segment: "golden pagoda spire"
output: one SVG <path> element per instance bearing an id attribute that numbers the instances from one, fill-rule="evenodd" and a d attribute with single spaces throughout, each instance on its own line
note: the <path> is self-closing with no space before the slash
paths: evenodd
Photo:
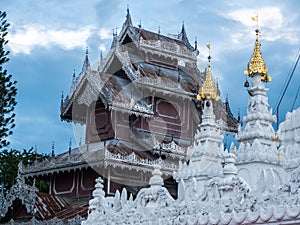
<path id="1" fill-rule="evenodd" d="M 210 63 L 211 57 L 209 54 L 208 59 L 208 67 L 206 71 L 206 77 L 200 92 L 197 96 L 197 100 L 212 99 L 213 99 L 217 101 L 221 98 L 218 95 L 217 87 L 213 79 Z M 207 47 L 210 49 L 210 43 Z"/>
<path id="2" fill-rule="evenodd" d="M 248 69 L 244 71 L 244 74 L 250 77 L 253 77 L 254 74 L 259 73 L 261 77 L 261 80 L 265 82 L 269 82 L 273 80 L 272 79 L 269 75 L 268 77 L 268 69 L 262 55 L 260 48 L 261 45 L 259 41 L 259 30 L 258 28 L 255 30 L 256 34 L 256 38 L 254 50 L 253 54 L 248 64 Z"/>

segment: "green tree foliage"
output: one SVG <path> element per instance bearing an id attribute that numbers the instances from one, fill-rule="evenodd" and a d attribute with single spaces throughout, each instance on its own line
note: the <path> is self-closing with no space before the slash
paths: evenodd
<path id="1" fill-rule="evenodd" d="M 0 152 L 0 183 L 4 190 L 8 190 L 15 182 L 15 179 L 17 175 L 18 171 L 18 165 L 21 160 L 25 166 L 33 164 L 36 161 L 41 161 L 46 159 L 50 156 L 45 154 L 40 154 L 35 151 L 32 148 L 29 150 L 24 149 L 21 153 L 21 151 L 10 149 L 12 150 L 4 150 Z M 47 181 L 43 180 L 39 180 L 36 184 L 36 185 L 39 189 L 40 188 L 44 189 L 39 191 L 47 191 Z M 30 180 L 29 183 L 32 184 L 32 180 Z"/>
<path id="2" fill-rule="evenodd" d="M 7 139 L 8 136 L 12 134 L 12 128 L 15 126 L 14 121 L 15 113 L 13 113 L 14 109 L 16 105 L 16 100 L 15 98 L 17 93 L 16 82 L 12 80 L 12 75 L 8 74 L 6 69 L 4 69 L 4 65 L 9 61 L 8 54 L 9 56 L 9 51 L 4 49 L 8 42 L 6 39 L 8 32 L 7 30 L 10 24 L 6 21 L 6 12 L 0 11 L 0 149 L 9 145 L 9 141 Z"/>

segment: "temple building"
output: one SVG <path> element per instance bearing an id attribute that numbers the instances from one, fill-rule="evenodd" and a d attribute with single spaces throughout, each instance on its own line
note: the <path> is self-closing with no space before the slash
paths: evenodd
<path id="1" fill-rule="evenodd" d="M 73 149 L 44 161 L 25 167 L 20 163 L 16 183 L 8 193 L 1 196 L 0 214 L 4 222 L 26 222 L 34 224 L 71 224 L 94 225 L 139 224 L 300 224 L 299 190 L 300 164 L 300 113 L 299 109 L 287 114 L 285 121 L 280 124 L 279 129 L 275 131 L 272 124 L 275 120 L 268 103 L 266 83 L 272 80 L 261 52 L 261 45 L 257 28 L 254 50 L 244 74 L 253 82 L 246 84 L 249 95 L 247 110 L 247 115 L 243 118 L 244 126 L 231 113 L 228 100 L 223 101 L 211 67 L 211 58 L 209 54 L 206 69 L 201 72 L 197 66 L 197 41 L 193 47 L 188 40 L 184 24 L 179 34 L 168 36 L 146 30 L 140 26 L 134 27 L 128 9 L 126 19 L 119 34 L 114 32 L 110 52 L 104 57 L 100 57 L 97 68 L 91 66 L 87 50 L 82 69 L 78 76 L 74 74 L 69 94 L 61 102 L 61 120 L 83 125 L 85 138 L 78 148 Z M 36 187 L 25 184 L 27 179 L 37 180 L 42 179 L 49 181 L 49 193 L 41 193 Z M 225 133 L 231 133 L 235 135 L 238 145 L 231 144 L 230 149 L 226 149 L 223 142 Z"/>
<path id="2" fill-rule="evenodd" d="M 161 169 L 159 165 L 154 166 L 149 186 L 140 190 L 135 200 L 127 197 L 127 190 L 123 189 L 122 194 L 114 197 L 113 204 L 109 204 L 109 199 L 105 197 L 105 192 L 101 193 L 103 180 L 97 179 L 93 198 L 89 203 L 89 214 L 87 220 L 83 221 L 81 225 L 124 224 L 155 224 L 241 224 L 300 224 L 300 179 L 299 159 L 300 113 L 299 108 L 287 114 L 285 121 L 281 123 L 276 133 L 271 125 L 275 120 L 269 107 L 265 83 L 272 81 L 260 49 L 259 32 L 257 28 L 254 51 L 245 74 L 252 79 L 252 86 L 247 85 L 249 96 L 247 114 L 243 119 L 245 126 L 239 128 L 236 136 L 239 146 L 231 145 L 230 150 L 224 151 L 222 144 L 221 126 L 216 122 L 217 113 L 213 106 L 218 104 L 219 99 L 216 87 L 213 81 L 209 62 L 206 73 L 206 77 L 197 98 L 203 104 L 202 120 L 198 127 L 191 150 L 188 163 L 180 163 L 179 169 L 174 172 L 173 176 L 179 184 L 177 199 L 173 198 L 164 186 Z"/>
<path id="3" fill-rule="evenodd" d="M 26 179 L 49 180 L 49 196 L 55 196 L 48 206 L 57 204 L 56 211 L 52 211 L 52 217 L 48 215 L 46 219 L 50 219 L 56 217 L 60 219 L 70 219 L 76 215 L 76 211 L 80 212 L 88 207 L 88 201 L 92 195 L 95 179 L 101 175 L 103 181 L 103 185 L 106 196 L 113 196 L 125 187 L 134 198 L 140 189 L 147 186 L 152 175 L 153 165 L 159 164 L 165 186 L 173 197 L 177 197 L 177 183 L 172 175 L 178 170 L 180 163 L 188 163 L 193 144 L 199 140 L 194 138 L 206 107 L 201 102 L 200 92 L 213 82 L 216 94 L 220 95 L 219 89 L 212 79 L 210 66 L 204 71 L 200 71 L 197 66 L 197 57 L 199 53 L 196 40 L 194 47 L 189 42 L 184 24 L 179 34 L 168 36 L 143 29 L 141 26 L 133 26 L 128 8 L 126 18 L 119 33 L 113 32 L 113 38 L 110 50 L 105 57 L 101 56 L 96 67 L 91 66 L 87 49 L 83 63 L 82 70 L 77 76 L 74 71 L 71 87 L 68 95 L 61 102 L 61 120 L 84 126 L 85 139 L 81 141 L 78 148 L 70 149 L 66 152 L 41 162 L 37 162 L 27 167 L 20 165 L 19 175 Z M 238 130 L 238 121 L 231 113 L 228 101 L 220 100 L 211 105 L 216 113 L 214 117 L 220 133 L 230 133 L 235 134 Z M 15 218 L 24 217 L 25 213 L 12 212 Z M 36 219 L 44 219 L 41 215 L 37 213 Z M 218 141 L 223 142 L 220 134 Z M 81 216 L 87 216 L 83 213 L 77 214 Z M 47 205 L 45 198 L 43 204 Z M 22 212 L 26 211 L 23 207 Z"/>

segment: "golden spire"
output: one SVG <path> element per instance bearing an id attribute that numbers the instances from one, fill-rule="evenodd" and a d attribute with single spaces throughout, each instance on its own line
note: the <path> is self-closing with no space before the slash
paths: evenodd
<path id="1" fill-rule="evenodd" d="M 212 99 L 213 99 L 217 101 L 221 98 L 218 95 L 217 87 L 215 83 L 214 82 L 211 70 L 210 63 L 211 57 L 209 54 L 208 59 L 208 67 L 206 73 L 206 77 L 200 92 L 197 96 L 197 100 Z"/>
<path id="2" fill-rule="evenodd" d="M 248 69 L 244 71 L 245 75 L 246 75 L 252 78 L 255 73 L 259 73 L 261 77 L 261 80 L 265 82 L 269 82 L 273 80 L 272 79 L 269 75 L 268 77 L 268 69 L 261 53 L 260 46 L 261 45 L 258 38 L 259 34 L 259 29 L 257 29 L 255 30 L 256 34 L 256 38 L 254 51 L 252 56 L 248 64 Z"/>

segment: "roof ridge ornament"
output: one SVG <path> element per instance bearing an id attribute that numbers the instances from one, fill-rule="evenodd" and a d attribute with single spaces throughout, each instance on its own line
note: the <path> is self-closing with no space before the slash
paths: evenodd
<path id="1" fill-rule="evenodd" d="M 187 48 L 193 51 L 194 49 L 195 51 L 194 47 L 192 47 L 188 39 L 184 23 L 184 22 L 183 20 L 182 25 L 181 32 L 177 35 L 177 39 L 183 42 Z"/>
<path id="2" fill-rule="evenodd" d="M 251 77 L 251 78 L 257 73 L 259 73 L 261 77 L 261 81 L 268 82 L 272 81 L 271 75 L 270 77 L 268 74 L 268 69 L 265 62 L 263 57 L 261 51 L 260 47 L 261 45 L 259 41 L 259 34 L 260 32 L 258 28 L 258 16 L 254 16 L 256 17 L 252 17 L 251 16 L 252 20 L 257 21 L 257 27 L 255 31 L 256 33 L 256 39 L 253 53 L 248 64 L 248 68 L 244 72 L 245 75 Z"/>
<path id="3" fill-rule="evenodd" d="M 129 9 L 129 5 L 127 5 L 127 12 L 125 24 L 128 26 L 132 26 L 132 22 L 130 13 Z"/>
<path id="4" fill-rule="evenodd" d="M 209 50 L 208 63 L 208 64 L 206 72 L 206 77 L 200 92 L 196 97 L 198 101 L 200 100 L 209 99 L 213 99 L 217 101 L 221 98 L 219 97 L 217 87 L 213 79 L 212 73 L 211 70 L 211 64 L 210 66 L 211 61 L 210 48 L 210 43 L 209 43 L 207 44 L 206 45 Z"/>
<path id="5" fill-rule="evenodd" d="M 87 46 L 86 51 L 85 58 L 82 70 L 83 71 L 90 69 L 90 64 L 88 56 L 89 54 L 88 48 Z"/>

